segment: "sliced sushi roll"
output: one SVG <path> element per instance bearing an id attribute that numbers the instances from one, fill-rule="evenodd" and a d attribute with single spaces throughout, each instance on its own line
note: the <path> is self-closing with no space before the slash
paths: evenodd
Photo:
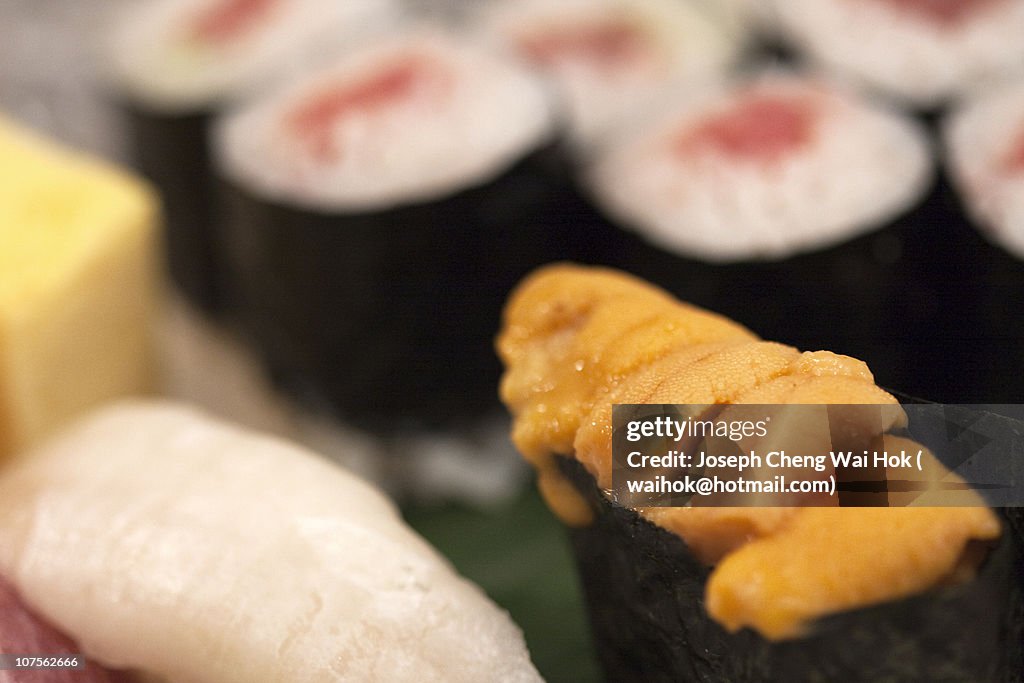
<path id="1" fill-rule="evenodd" d="M 608 680 L 621 681 L 1000 681 L 1019 680 L 1024 666 L 1019 621 L 1024 602 L 1017 584 L 1022 567 L 1019 543 L 975 493 L 969 507 L 669 507 L 630 509 L 612 501 L 612 404 L 863 404 L 898 408 L 894 397 L 877 387 L 863 362 L 827 352 L 801 353 L 794 348 L 761 340 L 730 320 L 674 300 L 665 292 L 616 271 L 560 265 L 533 273 L 511 296 L 497 345 L 507 368 L 500 392 L 514 419 L 512 437 L 519 449 L 538 469 L 540 488 L 552 510 L 569 526 L 597 646 Z M 900 424 L 897 411 L 886 420 L 861 424 L 847 436 L 889 449 L 908 442 L 888 432 Z"/>
<path id="2" fill-rule="evenodd" d="M 945 123 L 946 161 L 966 211 L 984 240 L 978 238 L 972 252 L 979 262 L 985 289 L 974 301 L 980 320 L 974 331 L 978 352 L 984 361 L 986 401 L 1018 403 L 1023 395 L 1016 379 L 1024 369 L 1024 353 L 1019 350 L 1024 337 L 1024 305 L 1019 294 L 1024 286 L 1024 81 L 991 90 L 963 103 Z"/>
<path id="3" fill-rule="evenodd" d="M 812 76 L 773 71 L 723 82 L 667 107 L 643 126 L 608 137 L 585 174 L 592 199 L 610 220 L 632 234 L 624 267 L 659 284 L 688 300 L 743 320 L 758 332 L 807 348 L 831 347 L 864 356 L 879 366 L 885 382 L 897 383 L 900 364 L 892 339 L 890 303 L 905 295 L 903 271 L 912 255 L 904 254 L 903 243 L 917 232 L 931 230 L 925 195 L 933 179 L 930 149 L 924 133 L 911 119 L 834 83 Z M 794 326 L 779 311 L 800 311 L 801 325 Z"/>
<path id="4" fill-rule="evenodd" d="M 750 17 L 737 3 L 664 0 L 571 0 L 559 3 L 542 0 L 511 0 L 492 4 L 480 16 L 481 27 L 499 38 L 507 47 L 552 78 L 564 100 L 570 135 L 579 143 L 587 143 L 601 131 L 641 113 L 667 91 L 689 81 L 719 74 L 736 60 L 744 44 Z"/>
<path id="5" fill-rule="evenodd" d="M 393 504 L 368 484 L 299 447 L 220 424 L 190 409 L 167 404 L 123 404 L 92 415 L 0 477 L 0 573 L 30 608 L 76 641 L 90 661 L 141 672 L 162 681 L 195 683 L 357 681 L 387 683 L 424 682 L 540 681 L 517 626 L 476 587 L 457 575 L 442 557 L 403 523 Z"/>
<path id="6" fill-rule="evenodd" d="M 168 222 L 166 235 L 168 266 L 174 281 L 193 303 L 209 311 L 218 311 L 225 305 L 218 281 L 219 266 L 213 228 L 215 214 L 212 171 L 207 140 L 211 119 L 227 104 L 251 95 L 304 67 L 338 51 L 354 38 L 396 21 L 399 14 L 395 0 L 160 0 L 133 4 L 113 19 L 108 42 L 108 78 L 112 92 L 124 107 L 132 154 L 139 168 L 157 184 L 164 196 Z"/>
<path id="7" fill-rule="evenodd" d="M 537 264 L 577 254 L 587 235 L 560 207 L 569 181 L 555 137 L 554 111 L 544 86 L 525 68 L 482 45 L 433 28 L 420 27 L 352 53 L 298 83 L 236 112 L 218 128 L 217 150 L 226 185 L 225 245 L 233 292 L 238 292 L 240 316 L 279 380 L 296 394 L 361 427 L 382 433 L 459 425 L 498 407 L 492 389 L 499 372 L 491 344 L 504 296 L 522 274 Z"/>
<path id="8" fill-rule="evenodd" d="M 977 82 L 1024 69 L 1024 5 L 1016 0 L 772 0 L 771 5 L 779 29 L 820 64 L 895 96 L 925 111 L 933 110 L 953 96 L 975 86 Z"/>
<path id="9" fill-rule="evenodd" d="M 843 242 L 882 225 L 891 214 L 904 212 L 920 198 L 930 181 L 930 159 L 925 136 L 911 121 L 837 86 L 809 76 L 771 72 L 752 79 L 742 79 L 687 99 L 651 123 L 609 141 L 589 173 L 594 195 L 608 213 L 656 244 L 712 262 L 781 258 Z"/>

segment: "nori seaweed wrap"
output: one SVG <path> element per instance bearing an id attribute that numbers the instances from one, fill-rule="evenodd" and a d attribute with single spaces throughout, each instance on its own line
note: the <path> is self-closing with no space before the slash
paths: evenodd
<path id="1" fill-rule="evenodd" d="M 214 229 L 214 180 L 207 141 L 207 133 L 212 116 L 206 112 L 189 115 L 168 115 L 132 106 L 124 106 L 126 127 L 133 146 L 133 162 L 160 190 L 165 210 L 165 255 L 168 272 L 174 283 L 187 299 L 203 310 L 212 312 L 220 310 L 223 296 L 218 281 L 220 271 Z"/>
<path id="2" fill-rule="evenodd" d="M 218 140 L 226 191 L 225 252 L 239 319 L 281 384 L 307 402 L 356 425 L 378 433 L 452 427 L 498 409 L 493 390 L 499 371 L 491 342 L 505 294 L 529 268 L 556 258 L 599 259 L 599 249 L 576 216 L 580 204 L 570 188 L 568 169 L 556 137 L 554 110 L 543 84 L 521 66 L 483 44 L 423 26 L 354 52 L 298 83 L 237 112 L 223 123 Z"/>
<path id="3" fill-rule="evenodd" d="M 309 63 L 334 53 L 356 34 L 368 31 L 396 15 L 395 2 L 387 0 L 164 0 L 130 6 L 113 24 L 109 39 L 110 89 L 123 110 L 131 152 L 139 169 L 154 181 L 163 194 L 166 217 L 166 253 L 171 279 L 192 303 L 209 312 L 219 312 L 226 304 L 222 285 L 215 226 L 217 218 L 212 167 L 208 139 L 212 121 L 229 103 L 245 98 Z"/>
<path id="4" fill-rule="evenodd" d="M 949 277 L 951 284 L 970 277 L 980 279 L 982 287 L 970 303 L 977 319 L 968 321 L 961 336 L 974 338 L 966 340 L 976 351 L 980 365 L 978 372 L 986 402 L 1020 403 L 1023 395 L 1018 379 L 1024 372 L 1024 209 L 1024 82 L 1019 80 L 969 98 L 951 114 L 944 128 L 947 167 L 958 191 L 962 208 L 977 231 L 971 231 L 973 245 L 963 251 L 963 259 L 972 255 L 982 263 L 974 276 L 961 270 Z"/>

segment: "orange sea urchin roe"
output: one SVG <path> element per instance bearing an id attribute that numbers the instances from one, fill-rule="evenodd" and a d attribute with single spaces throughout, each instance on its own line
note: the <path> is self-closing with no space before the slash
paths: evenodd
<path id="1" fill-rule="evenodd" d="M 876 386 L 864 362 L 824 351 L 805 353 L 784 345 L 758 340 L 750 331 L 715 314 L 677 302 L 666 293 L 627 275 L 605 269 L 556 264 L 537 271 L 519 286 L 507 306 L 498 350 L 507 368 L 500 394 L 514 416 L 513 439 L 520 451 L 538 468 L 541 489 L 551 508 L 569 524 L 588 524 L 589 508 L 555 466 L 554 455 L 575 456 L 606 490 L 611 484 L 612 457 L 611 410 L 615 403 L 746 404 L 859 404 L 896 406 L 896 399 Z M 982 506 L 962 508 L 754 508 L 702 507 L 638 509 L 640 515 L 681 537 L 698 558 L 716 566 L 706 591 L 709 613 L 730 630 L 750 626 L 771 639 L 797 635 L 810 620 L 833 612 L 901 597 L 930 588 L 954 570 L 969 540 L 997 538 L 1000 525 L 991 511 Z M 898 424 L 903 412 L 895 408 L 851 413 L 853 431 L 871 439 Z M 883 561 L 877 560 L 879 547 L 887 554 Z"/>
<path id="2" fill-rule="evenodd" d="M 732 631 L 750 625 L 771 640 L 799 635 L 809 621 L 832 613 L 909 596 L 937 585 L 954 572 L 968 540 L 996 538 L 1000 533 L 999 522 L 988 508 L 907 507 L 903 508 L 836 508 L 804 507 L 773 534 L 756 539 L 724 557 L 712 573 L 706 588 L 707 608 L 711 616 Z"/>
<path id="3" fill-rule="evenodd" d="M 565 279 L 558 267 L 541 271 L 509 301 L 498 349 L 508 369 L 501 384 L 502 401 L 520 418 L 515 421 L 512 436 L 521 453 L 534 464 L 539 473 L 541 489 L 552 508 L 568 522 L 587 523 L 587 508 L 570 494 L 563 498 L 548 494 L 569 490 L 555 469 L 550 453 L 570 453 L 581 422 L 601 397 L 642 364 L 657 359 L 673 349 L 699 344 L 755 338 L 747 330 L 719 316 L 677 303 L 668 295 L 609 270 L 593 269 L 589 278 Z"/>
<path id="4" fill-rule="evenodd" d="M 945 28 L 954 28 L 966 22 L 973 15 L 998 4 L 1004 4 L 1007 0 L 873 0 L 890 6 L 897 10 L 925 19 Z"/>

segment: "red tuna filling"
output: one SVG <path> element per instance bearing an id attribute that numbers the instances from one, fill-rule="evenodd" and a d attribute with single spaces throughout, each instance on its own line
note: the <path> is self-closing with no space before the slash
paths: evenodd
<path id="1" fill-rule="evenodd" d="M 346 117 L 361 114 L 373 113 L 414 97 L 424 96 L 436 97 L 438 92 L 447 82 L 445 75 L 434 66 L 421 59 L 407 58 L 395 62 L 361 81 L 338 88 L 326 89 L 288 114 L 285 123 L 291 134 L 308 141 L 310 150 L 314 157 L 322 161 L 331 161 L 339 152 L 331 136 L 333 124 Z"/>
<path id="2" fill-rule="evenodd" d="M 1003 172 L 1008 175 L 1020 174 L 1024 173 L 1024 128 L 1018 134 L 1010 149 L 1011 151 L 1004 158 L 1001 165 Z"/>
<path id="3" fill-rule="evenodd" d="M 74 642 L 31 612 L 18 596 L 12 587 L 0 577 L 0 653 L 31 656 L 52 655 L 74 655 L 82 653 Z M 89 662 L 85 670 L 55 670 L 19 671 L 16 675 L 6 671 L 0 671 L 0 683 L 91 683 L 129 683 L 134 680 L 129 674 L 122 672 L 111 672 Z"/>
<path id="4" fill-rule="evenodd" d="M 737 160 L 774 162 L 799 151 L 812 142 L 817 116 L 816 107 L 805 97 L 774 95 L 753 95 L 745 98 L 725 111 L 713 115 L 681 135 L 674 146 L 681 157 L 704 153 L 711 153 Z"/>
<path id="5" fill-rule="evenodd" d="M 189 34 L 193 39 L 209 43 L 227 42 L 249 30 L 259 23 L 280 0 L 228 0 L 218 4 L 195 17 L 189 26 Z"/>
<path id="6" fill-rule="evenodd" d="M 529 59 L 540 65 L 551 66 L 562 62 L 580 60 L 607 67 L 633 60 L 643 53 L 643 42 L 635 27 L 624 20 L 609 19 L 582 25 L 563 26 L 539 32 L 520 41 L 520 47 Z"/>
<path id="7" fill-rule="evenodd" d="M 971 16 L 997 5 L 1002 4 L 1007 0 L 874 0 L 888 5 L 897 11 L 901 11 L 935 23 L 946 28 L 952 28 L 964 24 Z"/>

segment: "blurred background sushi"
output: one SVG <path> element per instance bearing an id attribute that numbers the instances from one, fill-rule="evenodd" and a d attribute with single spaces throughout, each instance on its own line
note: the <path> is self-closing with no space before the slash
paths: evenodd
<path id="1" fill-rule="evenodd" d="M 675 90 L 719 73 L 738 61 L 750 37 L 749 17 L 727 3 L 692 3 L 673 0 L 583 0 L 557 3 L 527 0 L 485 3 L 477 18 L 479 30 L 487 32 L 550 79 L 562 98 L 565 130 L 577 144 L 584 145 L 602 131 L 642 112 L 667 91 Z"/>
<path id="2" fill-rule="evenodd" d="M 509 422 L 497 402 L 499 367 L 493 345 L 506 295 L 525 273 L 549 261 L 570 260 L 622 268 L 663 285 L 682 299 L 721 311 L 768 339 L 863 357 L 882 387 L 929 402 L 1019 402 L 1024 361 L 1024 265 L 1020 234 L 1024 5 L 1018 0 L 478 0 L 0 0 L 0 467 L 74 417 L 121 395 L 158 394 L 198 405 L 222 418 L 299 442 L 373 481 L 400 501 L 407 519 L 519 621 L 538 668 L 548 680 L 598 680 L 571 558 L 508 438 Z"/>
<path id="3" fill-rule="evenodd" d="M 843 74 L 870 88 L 884 92 L 924 112 L 937 112 L 953 98 L 977 86 L 979 81 L 1000 79 L 1020 72 L 1024 66 L 1024 48 L 1018 38 L 1024 28 L 1024 6 L 1013 0 L 958 0 L 954 2 L 923 0 L 771 0 L 769 4 L 778 31 L 799 48 L 808 60 L 836 73 Z"/>
<path id="4" fill-rule="evenodd" d="M 915 232 L 930 229 L 918 213 L 934 171 L 927 139 L 917 123 L 889 107 L 820 77 L 777 69 L 728 79 L 681 97 L 654 113 L 646 123 L 620 135 L 610 135 L 586 169 L 587 188 L 606 219 L 620 226 L 626 237 L 621 250 L 627 270 L 649 278 L 693 303 L 726 313 L 759 332 L 804 348 L 830 346 L 868 360 L 884 383 L 911 391 L 918 378 L 905 371 L 899 356 L 905 328 L 892 317 L 892 306 L 908 287 L 906 242 Z"/>
<path id="5" fill-rule="evenodd" d="M 375 41 L 225 119 L 214 140 L 225 187 L 223 240 L 227 288 L 237 300 L 234 313 L 265 357 L 274 376 L 310 405 L 322 404 L 339 417 L 373 432 L 387 435 L 474 422 L 496 408 L 493 390 L 499 376 L 490 343 L 505 293 L 530 266 L 573 256 L 572 245 L 586 237 L 557 215 L 560 182 L 552 106 L 541 83 L 517 62 L 505 60 L 473 42 L 440 30 L 416 28 Z"/>
<path id="6" fill-rule="evenodd" d="M 166 241 L 169 272 L 178 288 L 193 302 L 212 313 L 223 308 L 215 227 L 217 210 L 212 185 L 213 175 L 207 138 L 212 119 L 226 107 L 339 50 L 356 35 L 369 31 L 399 10 L 391 0 L 353 0 L 349 2 L 289 0 L 182 1 L 127 4 L 108 28 L 106 57 L 108 87 L 123 108 L 131 158 L 162 190 L 167 218 Z"/>
<path id="7" fill-rule="evenodd" d="M 1006 83 L 990 87 L 963 100 L 945 121 L 943 130 L 945 164 L 956 188 L 957 205 L 976 229 L 974 248 L 981 257 L 977 277 L 983 282 L 977 294 L 978 323 L 981 327 L 975 342 L 984 346 L 983 357 L 1002 358 L 1002 362 L 984 367 L 983 391 L 999 400 L 1015 400 L 1019 393 L 1011 379 L 1024 371 L 1024 353 L 1018 344 L 1024 333 L 1024 299 L 1020 295 L 1024 282 L 1024 124 L 1024 79 L 1018 78 Z"/>

